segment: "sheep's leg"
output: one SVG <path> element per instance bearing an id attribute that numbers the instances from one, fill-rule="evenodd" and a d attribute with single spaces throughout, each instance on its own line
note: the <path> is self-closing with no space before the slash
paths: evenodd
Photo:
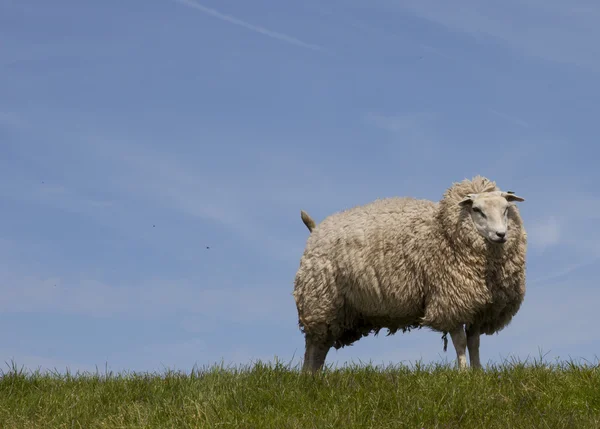
<path id="1" fill-rule="evenodd" d="M 452 341 L 456 351 L 457 355 L 458 366 L 460 370 L 466 369 L 467 365 L 466 355 L 467 339 L 466 333 L 464 328 L 461 324 L 459 327 L 454 330 L 450 332 Z"/>
<path id="2" fill-rule="evenodd" d="M 480 330 L 479 326 L 473 325 L 466 329 L 467 343 L 471 367 L 479 369 L 481 366 L 479 350 L 480 342 Z"/>
<path id="3" fill-rule="evenodd" d="M 330 348 L 330 345 L 321 341 L 317 341 L 313 339 L 306 335 L 306 345 L 304 361 L 303 367 L 303 371 L 311 372 L 315 372 L 319 370 L 323 367 L 326 357 Z"/>

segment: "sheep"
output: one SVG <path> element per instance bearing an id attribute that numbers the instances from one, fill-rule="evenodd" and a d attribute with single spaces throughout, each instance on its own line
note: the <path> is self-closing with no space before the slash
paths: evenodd
<path id="1" fill-rule="evenodd" d="M 298 313 L 298 324 L 305 337 L 304 371 L 315 372 L 321 369 L 331 347 L 337 349 L 350 345 L 362 337 L 386 328 L 389 334 L 424 327 L 451 336 L 459 369 L 467 368 L 466 349 L 468 349 L 471 368 L 481 368 L 479 353 L 480 335 L 497 333 L 509 324 L 521 305 L 525 295 L 525 264 L 527 237 L 518 209 L 514 203 L 525 201 L 511 191 L 503 192 L 490 180 L 480 175 L 454 184 L 447 189 L 439 202 L 409 197 L 384 198 L 330 215 L 317 225 L 304 210 L 300 215 L 310 233 L 294 281 L 293 295 Z"/>

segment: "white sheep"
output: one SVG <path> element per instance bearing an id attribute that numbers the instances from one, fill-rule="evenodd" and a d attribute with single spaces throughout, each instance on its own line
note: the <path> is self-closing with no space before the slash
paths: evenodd
<path id="1" fill-rule="evenodd" d="M 300 330 L 305 334 L 305 353 L 303 369 L 313 372 L 321 368 L 331 347 L 340 348 L 351 344 L 362 337 L 386 327 L 391 335 L 398 330 L 425 327 L 450 335 L 457 354 L 458 368 L 467 368 L 466 348 L 468 348 L 471 367 L 481 367 L 479 352 L 480 335 L 498 332 L 508 324 L 519 309 L 525 294 L 525 262 L 527 238 L 518 209 L 512 202 L 525 200 L 511 192 L 502 192 L 487 178 L 478 176 L 470 180 L 465 180 L 450 187 L 439 202 L 409 198 L 386 198 L 331 215 L 317 226 L 306 212 L 301 211 L 302 220 L 311 232 L 295 278 L 293 295 L 297 306 Z"/>

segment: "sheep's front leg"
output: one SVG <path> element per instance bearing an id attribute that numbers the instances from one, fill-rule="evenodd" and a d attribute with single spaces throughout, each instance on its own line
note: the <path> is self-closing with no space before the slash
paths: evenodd
<path id="1" fill-rule="evenodd" d="M 457 354 L 458 368 L 462 370 L 467 368 L 466 352 L 467 342 L 467 338 L 465 330 L 462 324 L 454 330 L 450 332 L 451 338 Z"/>
<path id="2" fill-rule="evenodd" d="M 481 368 L 479 349 L 480 343 L 480 328 L 476 325 L 472 325 L 466 329 L 467 343 L 471 367 L 477 369 Z"/>

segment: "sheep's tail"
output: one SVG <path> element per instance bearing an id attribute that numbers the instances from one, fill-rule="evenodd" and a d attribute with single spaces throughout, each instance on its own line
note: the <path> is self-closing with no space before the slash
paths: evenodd
<path id="1" fill-rule="evenodd" d="M 305 211 L 301 210 L 301 218 L 303 222 L 306 226 L 310 232 L 312 232 L 316 225 L 314 221 Z"/>

